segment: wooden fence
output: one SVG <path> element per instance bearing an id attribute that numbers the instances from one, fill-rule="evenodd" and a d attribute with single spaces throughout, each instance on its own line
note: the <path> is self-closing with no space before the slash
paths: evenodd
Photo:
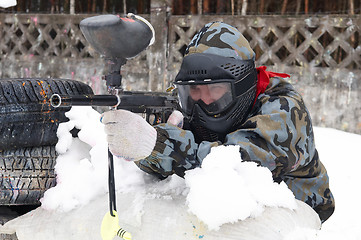
<path id="1" fill-rule="evenodd" d="M 139 90 L 164 90 L 170 83 L 179 68 L 185 48 L 193 36 L 205 23 L 218 20 L 228 23 L 238 28 L 250 42 L 251 47 L 256 51 L 256 65 L 265 65 L 276 71 L 284 71 L 292 74 L 291 81 L 303 95 L 316 124 L 361 133 L 361 108 L 359 104 L 359 96 L 361 88 L 361 15 L 347 16 L 294 17 L 274 16 L 232 16 L 226 15 L 202 16 L 198 15 L 186 16 L 167 16 L 161 7 L 152 9 L 158 12 L 143 16 L 152 22 L 156 29 L 156 44 L 136 58 L 129 61 L 122 70 L 126 89 Z M 79 26 L 80 20 L 91 15 L 82 15 L 0 14 L 0 77 L 52 77 L 76 79 L 86 82 L 91 85 L 96 93 L 104 92 L 104 83 L 100 80 L 104 70 L 103 60 L 88 44 L 81 33 Z"/>
<path id="2" fill-rule="evenodd" d="M 190 41 L 192 37 L 205 23 L 217 20 L 226 22 L 234 26 L 243 33 L 250 42 L 250 44 L 257 54 L 257 63 L 265 65 L 281 65 L 305 67 L 327 67 L 336 68 L 361 69 L 361 49 L 360 45 L 361 41 L 361 19 L 359 16 L 355 17 L 340 16 L 330 17 L 331 16 L 301 18 L 297 17 L 269 16 L 256 17 L 252 16 L 244 17 L 220 16 L 190 16 L 186 17 L 182 16 L 174 16 L 170 18 L 170 59 L 180 63 L 182 56 L 182 51 Z"/>

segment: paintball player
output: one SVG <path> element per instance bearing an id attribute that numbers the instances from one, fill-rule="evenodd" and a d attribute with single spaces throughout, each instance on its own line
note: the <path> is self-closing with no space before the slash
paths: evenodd
<path id="1" fill-rule="evenodd" d="M 236 28 L 221 22 L 213 22 L 205 25 L 194 37 L 187 48 L 180 70 L 174 82 L 178 90 L 179 101 L 185 120 L 182 128 L 183 115 L 178 112 L 172 114 L 167 123 L 151 126 L 140 116 L 125 110 L 110 111 L 105 113 L 102 118 L 108 138 L 110 151 L 116 156 L 134 161 L 140 169 L 161 179 L 173 174 L 184 177 L 185 171 L 199 166 L 212 147 L 223 145 L 239 145 L 241 157 L 245 161 L 253 161 L 269 169 L 272 173 L 275 182 L 284 181 L 292 191 L 296 198 L 307 203 L 317 212 L 322 222 L 326 221 L 332 214 L 335 206 L 334 198 L 329 188 L 329 179 L 325 168 L 320 161 L 315 145 L 312 125 L 309 113 L 299 93 L 284 78 L 290 75 L 265 71 L 265 67 L 255 68 L 255 54 L 248 42 Z"/>

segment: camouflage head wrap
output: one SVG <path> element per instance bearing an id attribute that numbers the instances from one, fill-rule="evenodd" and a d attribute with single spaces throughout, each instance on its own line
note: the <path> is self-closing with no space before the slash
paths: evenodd
<path id="1" fill-rule="evenodd" d="M 207 24 L 195 35 L 186 49 L 185 56 L 195 53 L 202 53 L 213 54 L 222 56 L 226 57 L 230 57 L 241 60 L 255 59 L 255 53 L 251 48 L 246 38 L 235 28 L 230 25 L 220 22 L 212 22 Z"/>

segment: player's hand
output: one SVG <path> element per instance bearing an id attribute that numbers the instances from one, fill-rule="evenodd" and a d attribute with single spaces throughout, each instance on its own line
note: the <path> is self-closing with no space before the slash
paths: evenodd
<path id="1" fill-rule="evenodd" d="M 102 116 L 101 122 L 105 125 L 105 132 L 107 135 L 107 139 L 111 153 L 117 157 L 121 157 L 129 161 L 134 161 L 142 159 L 150 155 L 155 146 L 157 137 L 157 131 L 144 119 L 140 116 L 127 110 L 116 110 L 105 112 Z"/>

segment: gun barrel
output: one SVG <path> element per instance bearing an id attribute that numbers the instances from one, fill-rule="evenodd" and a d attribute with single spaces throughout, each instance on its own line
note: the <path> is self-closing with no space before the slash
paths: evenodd
<path id="1" fill-rule="evenodd" d="M 124 92 L 120 95 L 81 95 L 73 96 L 53 94 L 50 99 L 50 104 L 55 108 L 59 107 L 76 106 L 115 106 L 119 109 L 123 109 L 131 111 L 137 113 L 145 113 L 160 112 L 166 109 L 177 109 L 177 99 L 173 96 L 166 94 L 143 92 Z"/>
<path id="2" fill-rule="evenodd" d="M 69 96 L 65 95 L 53 94 L 50 99 L 50 105 L 56 108 L 58 107 L 75 106 L 117 106 L 119 103 L 119 97 L 114 95 L 83 95 Z"/>

